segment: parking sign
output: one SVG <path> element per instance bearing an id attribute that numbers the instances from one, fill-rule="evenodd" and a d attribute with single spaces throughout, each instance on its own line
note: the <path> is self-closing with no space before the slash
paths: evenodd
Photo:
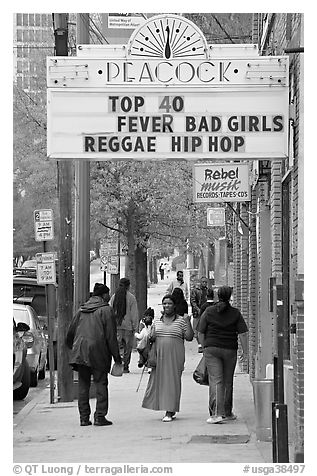
<path id="1" fill-rule="evenodd" d="M 42 210 L 34 210 L 34 215 L 35 241 L 46 241 L 54 239 L 53 215 L 53 211 L 49 209 L 44 209 Z"/>

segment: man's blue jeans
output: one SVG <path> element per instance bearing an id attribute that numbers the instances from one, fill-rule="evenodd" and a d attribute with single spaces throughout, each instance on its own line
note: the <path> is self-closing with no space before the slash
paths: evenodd
<path id="1" fill-rule="evenodd" d="M 208 372 L 209 384 L 209 412 L 211 416 L 228 416 L 232 415 L 233 391 L 233 380 L 234 372 L 237 360 L 237 350 L 217 347 L 205 347 L 203 351 Z"/>

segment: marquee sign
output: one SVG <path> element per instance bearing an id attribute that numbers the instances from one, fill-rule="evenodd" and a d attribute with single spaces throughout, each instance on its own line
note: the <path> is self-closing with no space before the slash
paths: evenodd
<path id="1" fill-rule="evenodd" d="M 221 53 L 208 46 L 202 33 L 191 21 L 176 15 L 158 15 L 149 19 L 134 31 L 127 46 L 78 46 L 78 57 L 48 57 L 47 64 L 48 105 L 48 157 L 57 159 L 68 158 L 80 158 L 88 160 L 157 159 L 210 159 L 267 159 L 287 157 L 288 113 L 288 57 L 260 57 L 250 53 L 250 45 L 242 45 L 234 51 L 231 45 L 222 45 Z"/>

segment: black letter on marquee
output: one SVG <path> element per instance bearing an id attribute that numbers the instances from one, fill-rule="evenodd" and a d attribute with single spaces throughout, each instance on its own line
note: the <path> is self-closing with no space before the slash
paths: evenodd
<path id="1" fill-rule="evenodd" d="M 111 111 L 114 112 L 116 111 L 116 101 L 120 98 L 117 96 L 112 96 L 110 97 L 109 98 L 110 102 L 111 100 Z"/>
<path id="2" fill-rule="evenodd" d="M 94 147 L 93 147 L 95 142 L 94 138 L 90 136 L 85 136 L 85 140 L 84 151 L 87 152 L 92 151 L 90 152 L 95 152 Z"/>
<path id="3" fill-rule="evenodd" d="M 274 132 L 278 132 L 283 130 L 283 116 L 274 116 L 273 119 L 273 124 L 278 127 L 274 127 Z M 282 122 L 279 122 L 280 121 Z"/>

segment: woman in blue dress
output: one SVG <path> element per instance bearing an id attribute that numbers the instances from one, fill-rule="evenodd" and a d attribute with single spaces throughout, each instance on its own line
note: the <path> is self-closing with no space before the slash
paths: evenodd
<path id="1" fill-rule="evenodd" d="M 175 297 L 169 294 L 164 296 L 162 301 L 163 307 L 163 312 L 161 317 L 156 317 L 152 325 L 157 347 L 157 356 L 156 367 L 152 369 L 142 404 L 143 408 L 155 410 L 162 410 L 166 412 L 162 420 L 164 422 L 169 422 L 173 420 L 180 407 L 181 387 L 181 379 L 184 368 L 185 356 L 185 351 L 184 340 L 190 341 L 193 340 L 194 333 L 188 316 L 180 316 L 175 313 Z"/>

